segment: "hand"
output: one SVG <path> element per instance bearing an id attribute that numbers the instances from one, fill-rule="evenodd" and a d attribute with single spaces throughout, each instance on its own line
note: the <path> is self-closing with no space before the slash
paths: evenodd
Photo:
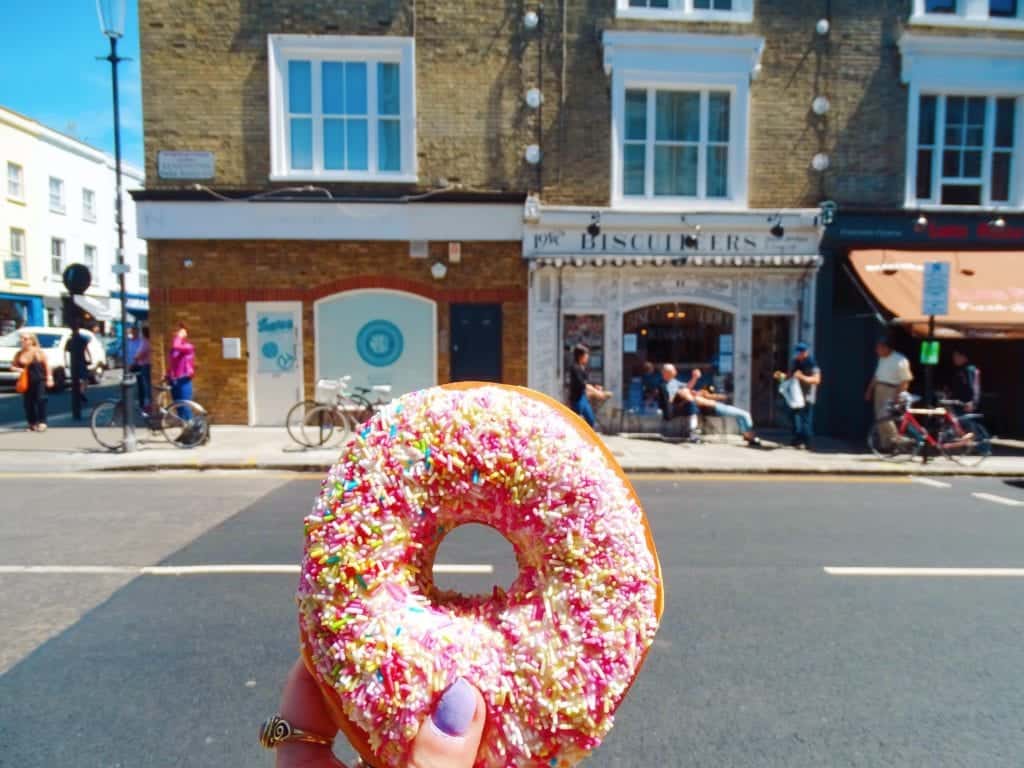
<path id="1" fill-rule="evenodd" d="M 481 739 L 486 715 L 486 706 L 480 693 L 461 678 L 443 693 L 429 721 L 423 723 L 413 743 L 407 768 L 472 768 Z M 294 727 L 324 736 L 333 736 L 338 730 L 332 721 L 316 682 L 299 659 L 290 672 L 282 695 L 280 712 Z M 346 768 L 335 758 L 329 746 L 291 742 L 277 746 L 276 768 Z"/>

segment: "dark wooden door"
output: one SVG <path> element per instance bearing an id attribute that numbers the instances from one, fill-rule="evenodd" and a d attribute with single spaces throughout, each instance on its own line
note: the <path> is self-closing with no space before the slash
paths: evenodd
<path id="1" fill-rule="evenodd" d="M 452 304 L 450 308 L 450 376 L 452 381 L 500 381 L 502 372 L 502 313 L 500 304 Z"/>
<path id="2" fill-rule="evenodd" d="M 788 370 L 790 351 L 790 326 L 791 318 L 787 316 L 754 316 L 753 328 L 752 404 L 752 414 L 756 424 L 766 426 L 785 426 L 787 422 L 787 415 L 781 407 L 773 375 L 776 370 Z"/>

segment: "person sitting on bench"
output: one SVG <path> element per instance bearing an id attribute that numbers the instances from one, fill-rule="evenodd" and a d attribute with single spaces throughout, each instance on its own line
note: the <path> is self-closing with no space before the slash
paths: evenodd
<path id="1" fill-rule="evenodd" d="M 696 391 L 692 390 L 695 383 L 688 387 L 682 397 L 691 398 L 696 407 L 703 413 L 710 414 L 724 418 L 733 418 L 736 422 L 740 432 L 749 447 L 756 448 L 764 447 L 761 441 L 756 435 L 752 418 L 750 413 L 733 405 L 723 402 L 728 398 L 708 388 L 703 388 Z M 701 374 L 700 369 L 695 369 L 691 375 L 691 382 L 699 381 Z"/>
<path id="2" fill-rule="evenodd" d="M 665 421 L 669 421 L 675 418 L 685 418 L 685 422 L 687 436 L 694 436 L 697 430 L 698 418 L 698 409 L 692 394 L 692 389 L 699 379 L 700 372 L 696 370 L 687 383 L 677 380 L 677 370 L 674 365 L 666 363 L 661 368 L 662 384 L 659 390 L 659 406 Z"/>

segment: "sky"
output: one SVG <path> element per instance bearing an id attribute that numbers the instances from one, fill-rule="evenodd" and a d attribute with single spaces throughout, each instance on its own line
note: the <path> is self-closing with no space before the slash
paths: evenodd
<path id="1" fill-rule="evenodd" d="M 3 3 L 3 43 L 0 47 L 0 105 L 113 154 L 113 114 L 110 64 L 95 57 L 109 55 L 109 41 L 101 34 L 94 0 L 38 0 L 34 2 Z M 124 36 L 118 43 L 118 54 L 134 60 L 119 64 L 122 149 L 124 160 L 142 168 L 143 161 L 142 122 L 137 11 L 136 0 L 128 0 Z"/>

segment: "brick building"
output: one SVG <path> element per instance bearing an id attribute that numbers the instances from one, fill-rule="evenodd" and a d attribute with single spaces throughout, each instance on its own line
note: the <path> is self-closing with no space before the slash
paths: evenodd
<path id="1" fill-rule="evenodd" d="M 578 339 L 591 343 L 593 376 L 615 390 L 623 406 L 635 405 L 644 362 L 701 368 L 761 421 L 777 418 L 770 372 L 784 365 L 794 340 L 815 340 L 830 382 L 863 374 L 832 353 L 832 336 L 863 341 L 875 332 L 832 311 L 855 287 L 844 266 L 856 244 L 840 237 L 841 223 L 856 210 L 917 217 L 928 204 L 950 209 L 939 178 L 919 201 L 916 159 L 927 150 L 935 163 L 945 148 L 911 143 L 937 82 L 922 79 L 939 38 L 962 54 L 960 76 L 985 69 L 966 40 L 974 39 L 1001 72 L 990 125 L 1018 98 L 1020 9 L 1016 0 L 939 0 L 615 0 L 557 5 L 421 2 L 234 4 L 142 1 L 140 9 L 148 189 L 138 195 L 141 233 L 149 239 L 154 335 L 165 340 L 175 319 L 191 320 L 200 345 L 199 393 L 223 421 L 274 422 L 283 404 L 322 376 L 351 373 L 366 383 L 387 380 L 400 390 L 470 376 L 524 383 L 560 396 L 567 349 Z M 1010 173 L 1007 201 L 997 200 L 984 181 L 985 199 L 957 199 L 965 217 L 1020 207 L 1019 173 Z M 985 164 L 1015 162 L 1021 122 L 1008 148 L 987 137 Z M 296 332 L 286 355 L 278 355 L 289 319 Z M 247 358 L 229 359 L 235 337 Z M 260 320 L 275 332 L 260 339 Z"/>

